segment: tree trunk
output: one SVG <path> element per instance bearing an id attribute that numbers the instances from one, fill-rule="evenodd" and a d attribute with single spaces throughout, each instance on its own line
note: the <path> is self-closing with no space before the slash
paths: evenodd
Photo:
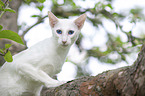
<path id="1" fill-rule="evenodd" d="M 22 0 L 11 0 L 13 1 L 9 2 L 9 7 L 16 11 L 16 13 L 12 13 L 8 12 L 4 13 L 5 14 L 1 17 L 3 18 L 0 18 L 0 25 L 4 26 L 3 27 L 3 30 L 11 30 L 18 33 L 17 19 L 18 15 L 18 10 L 22 2 Z M 21 45 L 12 41 L 5 39 L 0 39 L 0 48 L 4 48 L 5 44 L 11 44 L 9 43 L 13 44 L 11 48 L 10 47 L 10 51 L 11 51 L 13 55 L 19 52 L 24 49 L 24 46 Z M 0 65 L 1 65 L 5 62 L 2 56 L 0 56 Z M 7 0 L 1 0 L 4 2 Z"/>
<path id="2" fill-rule="evenodd" d="M 145 96 L 145 43 L 141 49 L 141 51 L 139 54 L 137 59 L 133 65 L 131 66 L 121 68 L 104 72 L 103 73 L 96 76 L 90 76 L 84 77 L 71 81 L 67 82 L 67 83 L 55 88 L 43 89 L 41 95 L 44 96 Z"/>

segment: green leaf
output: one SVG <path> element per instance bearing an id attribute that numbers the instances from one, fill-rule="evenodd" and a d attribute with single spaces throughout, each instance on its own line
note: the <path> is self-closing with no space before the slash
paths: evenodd
<path id="1" fill-rule="evenodd" d="M 4 8 L 0 6 L 0 11 L 4 11 Z"/>
<path id="2" fill-rule="evenodd" d="M 10 62 L 14 61 L 13 60 L 12 56 L 10 51 L 8 51 L 5 55 L 4 57 L 5 61 Z"/>
<path id="3" fill-rule="evenodd" d="M 46 1 L 44 0 L 37 0 L 38 2 L 43 3 Z"/>
<path id="4" fill-rule="evenodd" d="M 31 0 L 23 0 L 27 3 L 31 2 Z"/>
<path id="5" fill-rule="evenodd" d="M 57 4 L 57 0 L 52 0 L 53 4 Z M 64 0 L 64 2 L 65 2 L 65 1 Z"/>
<path id="6" fill-rule="evenodd" d="M 5 48 L 7 49 L 11 47 L 13 45 L 11 44 L 5 44 Z"/>
<path id="7" fill-rule="evenodd" d="M 37 7 L 41 12 L 43 10 L 44 6 L 42 4 L 41 6 L 37 6 Z"/>
<path id="8" fill-rule="evenodd" d="M 3 28 L 4 27 L 0 25 L 0 32 Z"/>
<path id="9" fill-rule="evenodd" d="M 107 4 L 107 6 L 111 8 L 112 10 L 113 8 L 111 4 Z"/>
<path id="10" fill-rule="evenodd" d="M 8 8 L 3 11 L 7 12 L 5 11 L 16 13 L 15 10 L 11 9 L 12 8 Z"/>
<path id="11" fill-rule="evenodd" d="M 4 11 L 4 9 L 3 9 L 5 6 L 5 4 L 0 0 L 0 11 Z"/>
<path id="12" fill-rule="evenodd" d="M 33 15 L 30 17 L 40 17 L 40 15 Z"/>
<path id="13" fill-rule="evenodd" d="M 5 4 L 0 0 L 0 6 L 5 6 Z"/>
<path id="14" fill-rule="evenodd" d="M 3 30 L 1 31 L 0 32 L 0 38 L 3 38 L 12 40 L 16 42 L 24 45 L 24 44 L 20 36 L 16 33 L 10 30 Z"/>

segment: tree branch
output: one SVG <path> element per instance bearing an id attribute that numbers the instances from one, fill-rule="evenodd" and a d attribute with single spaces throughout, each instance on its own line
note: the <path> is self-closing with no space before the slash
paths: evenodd
<path id="1" fill-rule="evenodd" d="M 145 77 L 145 73 L 144 75 L 145 69 L 145 45 L 143 45 L 143 46 L 140 53 L 139 52 L 138 58 L 132 66 L 129 66 L 117 69 L 104 72 L 96 76 L 90 76 L 84 77 L 71 81 L 67 82 L 67 83 L 55 88 L 53 88 L 43 89 L 41 96 L 144 96 L 145 94 L 145 81 L 144 83 Z"/>

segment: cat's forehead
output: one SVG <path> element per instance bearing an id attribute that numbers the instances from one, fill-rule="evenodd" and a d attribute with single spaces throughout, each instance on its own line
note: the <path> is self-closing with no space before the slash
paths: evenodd
<path id="1" fill-rule="evenodd" d="M 59 23 L 61 24 L 65 24 L 72 25 L 74 24 L 73 20 L 69 19 L 59 19 Z"/>
<path id="2" fill-rule="evenodd" d="M 65 22 L 72 23 L 74 21 L 71 19 L 57 19 L 61 22 Z"/>
<path id="3" fill-rule="evenodd" d="M 55 25 L 55 27 L 60 28 L 66 28 L 64 29 L 69 28 L 76 28 L 76 24 L 75 26 L 74 20 L 68 19 L 58 19 L 59 22 Z"/>

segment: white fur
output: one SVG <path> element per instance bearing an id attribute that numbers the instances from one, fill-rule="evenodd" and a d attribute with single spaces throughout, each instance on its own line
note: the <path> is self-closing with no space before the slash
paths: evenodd
<path id="1" fill-rule="evenodd" d="M 73 44 L 78 37 L 80 30 L 74 22 L 70 20 L 66 19 L 60 19 L 54 18 L 58 20 L 56 24 L 56 21 L 54 26 L 51 26 L 53 35 L 52 37 L 44 40 L 38 43 L 30 48 L 23 51 L 13 56 L 13 62 L 9 63 L 7 62 L 1 67 L 0 72 L 0 96 L 40 96 L 40 92 L 42 88 L 42 84 L 43 85 L 47 87 L 55 87 L 60 85 L 64 83 L 57 80 L 52 79 L 51 77 L 60 72 L 62 66 L 64 62 L 71 45 Z M 60 29 L 64 32 L 61 35 L 56 33 L 56 29 Z M 71 30 L 69 29 L 74 30 L 74 34 L 72 35 L 68 35 L 68 30 Z M 49 18 L 50 19 L 52 19 L 51 16 L 54 17 L 52 13 L 50 11 Z M 63 40 L 67 41 L 64 45 L 62 42 Z M 49 23 L 51 24 L 53 21 Z"/>

